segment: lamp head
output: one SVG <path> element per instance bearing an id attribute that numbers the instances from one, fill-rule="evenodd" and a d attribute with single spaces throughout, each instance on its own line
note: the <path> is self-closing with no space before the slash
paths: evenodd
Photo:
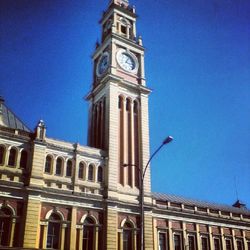
<path id="1" fill-rule="evenodd" d="M 168 136 L 163 142 L 162 144 L 164 145 L 170 143 L 173 139 L 173 137 L 172 136 Z"/>

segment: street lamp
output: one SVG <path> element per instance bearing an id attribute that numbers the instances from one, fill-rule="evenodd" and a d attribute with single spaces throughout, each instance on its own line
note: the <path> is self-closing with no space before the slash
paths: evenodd
<path id="1" fill-rule="evenodd" d="M 140 192 L 139 198 L 140 204 L 140 219 L 141 217 L 140 224 L 140 232 L 141 244 L 140 249 L 143 250 L 144 250 L 145 246 L 144 241 L 144 180 L 147 169 L 149 165 L 149 164 L 155 155 L 160 151 L 163 146 L 169 143 L 173 140 L 173 137 L 171 136 L 167 136 L 169 137 L 165 138 L 161 145 L 156 149 L 149 159 L 144 169 L 142 167 L 142 169 L 136 165 L 134 164 L 125 164 L 122 166 L 134 166 L 138 168 L 140 173 L 140 180 L 139 184 Z"/>

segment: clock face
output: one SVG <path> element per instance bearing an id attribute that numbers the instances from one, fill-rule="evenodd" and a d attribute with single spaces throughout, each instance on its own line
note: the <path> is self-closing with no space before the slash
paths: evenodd
<path id="1" fill-rule="evenodd" d="M 96 72 L 98 76 L 101 76 L 107 69 L 109 65 L 109 56 L 108 52 L 104 52 L 100 59 L 99 60 L 97 66 L 97 72 Z"/>
<path id="2" fill-rule="evenodd" d="M 122 50 L 118 50 L 117 55 L 117 60 L 120 66 L 125 70 L 132 73 L 136 73 L 136 72 L 138 68 L 138 63 L 136 57 L 131 53 L 125 50 L 121 49 Z"/>

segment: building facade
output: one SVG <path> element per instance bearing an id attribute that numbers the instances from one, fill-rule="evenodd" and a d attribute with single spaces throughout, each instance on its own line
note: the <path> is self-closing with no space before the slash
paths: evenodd
<path id="1" fill-rule="evenodd" d="M 46 127 L 44 121 L 39 121 L 34 131 L 30 131 L 24 124 L 7 106 L 2 98 L 0 101 L 0 249 L 49 249 L 72 250 L 135 250 L 140 248 L 140 216 L 139 199 L 140 191 L 139 178 L 140 172 L 149 160 L 148 99 L 151 90 L 146 85 L 144 69 L 144 50 L 142 39 L 136 35 L 136 16 L 135 8 L 130 6 L 127 0 L 112 0 L 101 18 L 102 33 L 101 42 L 97 45 L 92 57 L 94 67 L 92 88 L 86 98 L 89 103 L 88 147 L 46 137 Z M 232 207 L 186 199 L 165 194 L 151 193 L 150 167 L 144 179 L 145 203 L 144 221 L 145 249 L 174 250 L 250 250 L 250 211 L 237 201 Z"/>

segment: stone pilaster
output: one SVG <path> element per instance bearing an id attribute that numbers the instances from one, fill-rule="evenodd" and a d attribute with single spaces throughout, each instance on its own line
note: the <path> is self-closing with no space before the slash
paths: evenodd
<path id="1" fill-rule="evenodd" d="M 146 214 L 144 216 L 144 238 L 145 246 L 145 250 L 152 250 L 154 245 L 153 236 L 153 220 L 152 215 Z"/>
<path id="2" fill-rule="evenodd" d="M 107 215 L 107 249 L 110 250 L 117 250 L 118 243 L 117 240 L 117 224 L 118 216 L 116 211 L 109 209 L 108 208 Z"/>

